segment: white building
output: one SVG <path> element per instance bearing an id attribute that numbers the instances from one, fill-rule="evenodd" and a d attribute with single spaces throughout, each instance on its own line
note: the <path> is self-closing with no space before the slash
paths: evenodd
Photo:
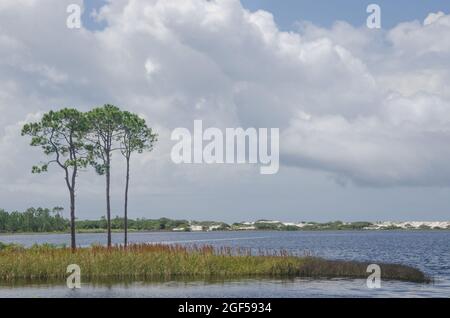
<path id="1" fill-rule="evenodd" d="M 194 232 L 198 232 L 203 231 L 203 227 L 200 225 L 191 225 L 190 228 L 190 230 Z"/>

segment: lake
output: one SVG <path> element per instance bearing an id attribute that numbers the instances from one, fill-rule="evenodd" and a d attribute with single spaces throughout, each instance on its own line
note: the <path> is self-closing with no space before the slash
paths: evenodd
<path id="1" fill-rule="evenodd" d="M 65 287 L 65 282 L 59 283 L 10 286 L 0 286 L 0 297 L 226 297 L 385 297 L 450 297 L 450 231 L 358 231 L 308 232 L 304 231 L 292 232 L 249 232 L 188 232 L 129 233 L 129 242 L 142 243 L 155 243 L 193 245 L 209 245 L 251 249 L 256 252 L 260 249 L 267 250 L 285 250 L 297 255 L 311 254 L 329 259 L 334 259 L 397 263 L 414 266 L 421 269 L 434 278 L 434 282 L 429 285 L 390 281 L 382 281 L 381 289 L 368 289 L 364 279 L 348 279 L 318 280 L 300 279 L 284 280 L 276 279 L 258 280 L 250 279 L 223 281 L 190 281 L 115 283 L 100 285 L 82 282 L 82 289 L 70 290 Z M 27 246 L 37 243 L 69 244 L 69 234 L 41 234 L 24 235 L 0 235 L 0 241 L 6 243 L 18 243 Z M 77 234 L 77 245 L 88 246 L 92 244 L 105 244 L 106 234 Z M 122 243 L 123 234 L 113 233 L 113 243 Z"/>

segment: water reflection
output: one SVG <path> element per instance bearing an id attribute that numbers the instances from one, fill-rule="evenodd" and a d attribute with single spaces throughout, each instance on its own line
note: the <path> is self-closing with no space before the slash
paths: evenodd
<path id="1" fill-rule="evenodd" d="M 206 280 L 199 281 L 187 279 L 183 280 L 140 282 L 124 281 L 126 282 L 101 281 L 82 283 L 82 289 L 70 290 L 64 284 L 44 283 L 36 283 L 24 285 L 17 282 L 12 285 L 0 287 L 0 297 L 44 297 L 48 298 L 57 297 L 81 297 L 85 298 L 124 297 L 135 297 L 152 298 L 163 297 L 186 298 L 206 297 L 229 298 L 271 298 L 300 297 L 304 298 L 313 297 L 449 297 L 449 295 L 438 292 L 442 286 L 437 287 L 433 284 L 419 284 L 400 282 L 383 282 L 381 289 L 367 289 L 365 280 L 357 279 L 352 280 L 340 279 L 317 280 L 311 279 L 280 279 Z"/>

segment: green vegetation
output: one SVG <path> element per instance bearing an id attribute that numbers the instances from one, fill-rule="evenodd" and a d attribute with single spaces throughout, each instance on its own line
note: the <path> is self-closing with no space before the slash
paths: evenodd
<path id="1" fill-rule="evenodd" d="M 174 279 L 178 277 L 207 278 L 271 277 L 345 278 L 367 278 L 367 263 L 336 261 L 330 261 L 313 257 L 295 257 L 283 251 L 275 252 L 262 252 L 258 255 L 252 257 L 250 250 L 225 248 L 216 251 L 210 246 L 188 248 L 180 246 L 141 244 L 137 245 L 129 245 L 126 250 L 123 246 L 80 248 L 75 251 L 65 248 L 58 248 L 50 245 L 33 247 L 28 249 L 15 245 L 11 246 L 0 245 L 0 281 L 4 282 L 18 280 L 40 280 L 63 279 L 67 277 L 66 269 L 69 264 L 76 264 L 80 266 L 84 278 L 88 280 L 109 279 L 133 279 L 138 280 L 167 279 Z M 380 264 L 382 271 L 382 277 L 386 280 L 398 280 L 425 283 L 431 281 L 423 272 L 411 267 L 392 264 Z"/>
<path id="2" fill-rule="evenodd" d="M 67 232 L 70 228 L 70 221 L 62 217 L 62 208 L 56 207 L 51 210 L 42 208 L 30 208 L 23 212 L 14 211 L 10 213 L 0 209 L 0 233 L 34 233 L 57 232 Z M 129 229 L 136 231 L 164 231 L 171 230 L 182 227 L 189 228 L 189 222 L 186 220 L 173 220 L 165 218 L 155 220 L 145 219 L 128 220 Z M 76 220 L 75 222 L 77 231 L 82 232 L 93 232 L 98 231 L 105 232 L 107 229 L 107 220 L 103 217 L 99 220 Z M 114 230 L 124 230 L 124 219 L 117 217 L 111 220 L 111 228 Z"/>
<path id="3" fill-rule="evenodd" d="M 138 116 L 129 112 L 123 112 L 122 117 L 120 130 L 122 133 L 120 139 L 120 146 L 121 152 L 126 161 L 125 193 L 124 198 L 124 245 L 127 246 L 128 242 L 128 238 L 127 234 L 128 228 L 128 197 L 130 173 L 130 163 L 131 157 L 134 152 L 141 153 L 145 151 L 152 151 L 153 145 L 157 140 L 157 135 L 153 133 L 151 128 L 148 128 L 144 120 Z"/>
<path id="4" fill-rule="evenodd" d="M 106 210 L 107 232 L 107 245 L 111 247 L 111 214 L 110 191 L 111 184 L 110 180 L 112 153 L 120 148 L 115 148 L 115 141 L 119 139 L 121 134 L 120 127 L 122 113 L 119 108 L 112 105 L 104 105 L 104 107 L 98 107 L 85 114 L 91 127 L 91 133 L 90 140 L 93 146 L 93 154 L 94 158 L 92 163 L 99 175 L 105 175 L 106 179 Z"/>
<path id="5" fill-rule="evenodd" d="M 301 230 L 312 231 L 335 230 L 363 230 L 369 227 L 374 224 L 368 222 L 358 222 L 346 223 L 339 221 L 323 223 L 310 222 L 301 227 L 293 225 L 287 225 L 280 222 L 276 222 L 264 220 L 259 220 L 251 225 L 257 230 L 285 231 L 296 231 Z M 238 230 L 249 226 L 241 223 L 234 223 L 232 228 Z"/>
<path id="6" fill-rule="evenodd" d="M 52 210 L 40 208 L 30 208 L 23 212 L 19 212 L 15 211 L 10 213 L 0 209 L 0 233 L 32 232 L 36 233 L 43 232 L 58 232 L 67 231 L 69 228 L 69 221 L 60 215 L 61 211 L 58 207 Z"/>
<path id="7" fill-rule="evenodd" d="M 362 230 L 373 229 L 373 223 L 367 222 L 362 222 L 344 223 L 339 221 L 324 223 L 305 223 L 301 227 L 294 225 L 285 224 L 278 222 L 260 220 L 250 225 L 245 223 L 233 223 L 231 226 L 223 222 L 211 221 L 199 221 L 175 220 L 166 218 L 154 219 L 148 219 L 142 218 L 126 220 L 122 217 L 117 216 L 111 220 L 110 229 L 114 232 L 124 231 L 125 227 L 131 231 L 215 231 L 246 230 L 251 229 L 259 231 L 317 231 Z M 62 216 L 63 208 L 56 207 L 52 209 L 36 208 L 30 208 L 23 212 L 14 211 L 9 213 L 4 210 L 0 209 L 0 233 L 21 233 L 68 232 L 70 229 L 70 220 L 66 219 Z M 104 216 L 99 220 L 75 220 L 75 225 L 77 233 L 88 232 L 108 232 L 108 222 Z M 385 226 L 379 230 L 449 230 L 450 228 L 439 228 L 423 225 L 416 228 L 411 226 L 403 228 L 395 226 Z"/>
<path id="8" fill-rule="evenodd" d="M 363 230 L 369 227 L 373 224 L 369 222 L 358 222 L 346 223 L 339 221 L 334 221 L 336 222 L 318 223 L 313 223 L 305 225 L 302 229 L 305 230 L 315 231 L 316 230 Z"/>
<path id="9" fill-rule="evenodd" d="M 189 228 L 189 222 L 185 220 L 173 220 L 165 218 L 161 218 L 156 220 L 146 219 L 135 219 L 137 220 L 129 219 L 128 222 L 128 228 L 135 231 L 166 231 L 181 227 Z M 76 221 L 77 229 L 80 230 L 107 230 L 107 224 L 105 218 L 100 219 L 102 220 L 84 220 Z M 124 219 L 117 217 L 111 220 L 111 228 L 114 230 L 124 230 Z"/>
<path id="10" fill-rule="evenodd" d="M 59 111 L 51 111 L 45 114 L 39 122 L 30 123 L 23 126 L 21 134 L 31 136 L 31 146 L 40 147 L 47 156 L 51 157 L 51 160 L 32 168 L 32 173 L 38 173 L 47 172 L 49 164 L 55 164 L 64 171 L 65 183 L 69 192 L 70 200 L 70 207 L 71 245 L 74 250 L 76 248 L 75 231 L 75 209 L 76 187 L 76 179 L 80 169 L 86 167 L 91 160 L 91 152 L 85 141 L 85 137 L 90 129 L 85 115 L 77 110 L 65 108 Z"/>
<path id="11" fill-rule="evenodd" d="M 32 173 L 41 173 L 46 172 L 51 164 L 55 164 L 64 172 L 65 182 L 70 198 L 70 222 L 71 244 L 72 249 L 76 249 L 76 214 L 75 209 L 77 178 L 81 169 L 90 165 L 94 167 L 97 173 L 106 177 L 106 210 L 107 244 L 111 247 L 111 215 L 110 192 L 111 185 L 110 178 L 112 155 L 113 151 L 120 151 L 126 160 L 126 170 L 124 208 L 125 246 L 127 242 L 127 231 L 128 197 L 130 174 L 130 160 L 133 153 L 141 153 L 146 150 L 151 151 L 156 140 L 157 135 L 153 133 L 152 129 L 147 127 L 145 120 L 135 114 L 125 111 L 121 111 L 117 106 L 107 104 L 84 113 L 72 108 L 66 108 L 46 113 L 40 121 L 26 124 L 22 129 L 22 136 L 31 136 L 31 146 L 40 147 L 45 155 L 51 158 L 47 161 L 32 168 Z"/>

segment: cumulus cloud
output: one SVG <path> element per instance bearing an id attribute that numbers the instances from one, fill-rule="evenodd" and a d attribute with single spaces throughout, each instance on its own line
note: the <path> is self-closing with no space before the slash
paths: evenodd
<path id="1" fill-rule="evenodd" d="M 145 116 L 160 133 L 160 142 L 155 152 L 138 160 L 139 168 L 146 172 L 136 176 L 137 187 L 149 190 L 149 179 L 159 181 L 157 192 L 172 191 L 183 182 L 206 183 L 213 178 L 224 180 L 245 175 L 251 180 L 258 169 L 246 168 L 213 168 L 175 167 L 170 161 L 170 131 L 176 127 L 191 127 L 194 119 L 203 119 L 206 125 L 221 127 L 279 127 L 281 134 L 281 160 L 287 170 L 296 167 L 325 171 L 340 180 L 375 186 L 400 185 L 447 185 L 450 177 L 448 141 L 450 137 L 450 73 L 450 16 L 440 12 L 431 14 L 423 21 L 404 22 L 389 30 L 371 30 L 337 21 L 330 29 L 301 22 L 297 31 L 283 32 L 279 30 L 271 13 L 265 11 L 249 12 L 236 0 L 196 0 L 150 1 L 122 0 L 109 2 L 95 13 L 95 18 L 106 23 L 106 28 L 96 31 L 66 29 L 65 7 L 74 1 L 3 0 L 0 6 L 0 105 L 1 115 L 0 148 L 2 167 L 8 167 L 9 186 L 19 180 L 33 180 L 22 165 L 29 164 L 29 158 L 23 160 L 25 149 L 15 146 L 24 142 L 18 134 L 18 126 L 32 114 L 63 106 L 77 106 L 84 110 L 106 102 L 122 105 Z M 149 169 L 150 161 L 156 169 Z"/>

